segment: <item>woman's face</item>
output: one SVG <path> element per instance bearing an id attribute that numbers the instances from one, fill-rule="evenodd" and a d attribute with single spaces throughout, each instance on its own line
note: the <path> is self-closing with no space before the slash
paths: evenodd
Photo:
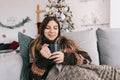
<path id="1" fill-rule="evenodd" d="M 59 30 L 58 25 L 53 19 L 51 22 L 50 20 L 46 27 L 44 31 L 44 34 L 47 39 L 52 40 L 56 39 L 57 35 L 58 37 Z"/>

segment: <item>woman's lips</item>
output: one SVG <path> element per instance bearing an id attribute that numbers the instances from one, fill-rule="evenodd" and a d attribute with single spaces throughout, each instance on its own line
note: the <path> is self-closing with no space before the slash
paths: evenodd
<path id="1" fill-rule="evenodd" d="M 51 38 L 55 37 L 55 35 L 51 35 L 50 33 L 49 37 Z"/>

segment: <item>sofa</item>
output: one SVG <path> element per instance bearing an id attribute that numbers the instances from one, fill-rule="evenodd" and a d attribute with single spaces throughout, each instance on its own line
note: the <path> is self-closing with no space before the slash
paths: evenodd
<path id="1" fill-rule="evenodd" d="M 91 29 L 83 31 L 71 32 L 62 33 L 61 35 L 63 35 L 74 40 L 81 48 L 89 53 L 92 59 L 92 64 L 99 65 L 107 65 L 115 67 L 120 68 L 120 43 L 119 45 L 120 39 L 120 35 L 119 37 L 120 32 L 120 28 L 106 29 L 99 28 L 97 29 Z M 18 53 L 17 54 L 15 50 L 7 53 L 4 52 L 0 53 L 0 80 L 28 80 L 28 75 L 29 77 L 27 70 L 29 63 L 29 44 L 33 38 L 24 34 L 20 32 L 18 34 L 18 39 L 20 47 L 20 52 Z"/>

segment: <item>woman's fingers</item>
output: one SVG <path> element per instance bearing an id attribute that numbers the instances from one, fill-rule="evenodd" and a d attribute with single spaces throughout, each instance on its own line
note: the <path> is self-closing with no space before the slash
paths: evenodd
<path id="1" fill-rule="evenodd" d="M 49 59 L 53 59 L 59 57 L 61 55 L 59 53 L 55 53 L 55 54 L 52 53 Z"/>
<path id="2" fill-rule="evenodd" d="M 57 63 L 62 63 L 63 62 L 62 59 L 58 58 L 55 58 L 53 61 Z"/>
<path id="3" fill-rule="evenodd" d="M 52 54 L 49 58 L 50 60 L 51 58 L 54 62 L 58 63 L 62 63 L 64 60 L 64 54 L 62 52 L 58 51 L 53 53 Z"/>
<path id="4" fill-rule="evenodd" d="M 51 53 L 48 47 L 48 44 L 45 44 L 42 46 L 42 50 L 41 48 L 40 53 L 43 57 L 48 58 L 51 56 Z"/>

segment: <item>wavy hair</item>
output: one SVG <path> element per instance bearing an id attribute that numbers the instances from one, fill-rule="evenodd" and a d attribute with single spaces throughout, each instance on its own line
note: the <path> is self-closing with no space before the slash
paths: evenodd
<path id="1" fill-rule="evenodd" d="M 30 46 L 30 50 L 29 50 L 33 57 L 34 57 L 35 53 L 36 50 L 40 50 L 43 44 L 43 43 L 46 39 L 44 35 L 44 30 L 45 30 L 48 23 L 53 20 L 54 21 L 58 24 L 58 28 L 59 32 L 57 38 L 56 37 L 55 42 L 58 37 L 59 39 L 60 33 L 60 26 L 59 22 L 57 18 L 53 16 L 48 16 L 46 17 L 45 17 L 41 24 L 40 26 L 39 24 L 39 36 L 31 42 Z"/>

